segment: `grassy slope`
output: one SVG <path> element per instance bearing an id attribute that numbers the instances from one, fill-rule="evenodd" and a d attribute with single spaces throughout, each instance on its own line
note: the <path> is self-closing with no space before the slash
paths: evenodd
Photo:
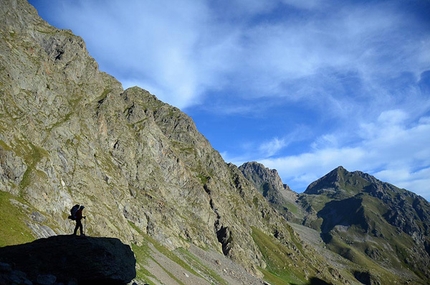
<path id="1" fill-rule="evenodd" d="M 253 238 L 264 256 L 267 264 L 266 268 L 262 270 L 264 277 L 269 283 L 274 285 L 295 284 L 307 284 L 304 277 L 297 268 L 303 268 L 304 264 L 290 264 L 291 258 L 290 259 L 291 252 L 277 240 L 265 234 L 256 228 L 252 229 Z"/>
<path id="2" fill-rule="evenodd" d="M 168 268 L 163 268 L 156 256 L 158 254 L 162 255 L 173 262 L 184 271 L 207 280 L 215 281 L 215 284 L 226 285 L 229 283 L 224 280 L 214 271 L 206 266 L 195 256 L 185 249 L 177 249 L 175 253 L 171 251 L 146 234 L 142 233 L 137 227 L 130 223 L 142 236 L 144 238 L 142 243 L 138 245 L 133 243 L 132 249 L 136 256 L 137 268 L 137 279 L 141 281 L 155 280 L 161 283 L 158 276 L 154 275 L 154 272 L 150 272 L 147 268 L 147 266 L 151 260 L 161 266 L 167 275 L 168 275 L 179 284 L 183 284 L 183 282 L 177 278 L 175 276 Z"/>
<path id="3" fill-rule="evenodd" d="M 35 240 L 31 231 L 25 223 L 26 213 L 25 215 L 24 211 L 15 206 L 11 203 L 11 199 L 17 199 L 9 193 L 0 191 L 0 209 L 2 209 L 0 212 L 0 247 L 25 243 Z"/>

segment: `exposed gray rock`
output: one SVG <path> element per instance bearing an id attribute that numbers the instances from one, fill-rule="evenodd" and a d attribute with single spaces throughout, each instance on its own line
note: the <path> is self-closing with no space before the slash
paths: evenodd
<path id="1" fill-rule="evenodd" d="M 276 169 L 269 169 L 260 163 L 254 162 L 247 162 L 242 165 L 239 168 L 245 177 L 252 182 L 255 186 L 275 209 L 282 213 L 285 218 L 290 221 L 299 222 L 302 218 L 302 211 L 297 205 L 298 194 L 290 189 L 289 186 L 283 183 Z M 295 209 L 294 214 L 290 209 Z"/>

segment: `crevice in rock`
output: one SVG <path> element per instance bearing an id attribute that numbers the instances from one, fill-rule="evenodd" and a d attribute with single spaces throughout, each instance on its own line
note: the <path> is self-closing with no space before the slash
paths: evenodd
<path id="1" fill-rule="evenodd" d="M 56 48 L 54 55 L 55 55 L 55 60 L 61 60 L 62 57 L 65 52 L 62 48 Z"/>
<path id="2" fill-rule="evenodd" d="M 222 247 L 222 251 L 225 256 L 229 256 L 230 252 L 232 248 L 232 242 L 233 240 L 231 231 L 229 227 L 228 226 L 224 226 L 221 221 L 221 216 L 218 211 L 211 196 L 211 191 L 206 184 L 203 186 L 205 191 L 209 196 L 210 200 L 209 202 L 211 208 L 217 216 L 217 218 L 214 223 L 214 230 L 216 234 L 218 242 L 220 243 Z"/>
<path id="3" fill-rule="evenodd" d="M 131 106 L 126 109 L 126 112 L 125 110 L 127 120 L 130 120 L 130 118 L 132 115 L 135 107 L 134 102 Z"/>
<path id="4" fill-rule="evenodd" d="M 113 146 L 113 149 L 118 149 L 119 147 L 119 142 L 120 141 L 116 140 Z"/>
<path id="5" fill-rule="evenodd" d="M 232 235 L 230 230 L 228 226 L 224 226 L 220 224 L 220 220 L 217 220 L 214 225 L 215 227 L 218 241 L 221 243 L 222 247 L 223 255 L 228 256 L 232 248 Z"/>

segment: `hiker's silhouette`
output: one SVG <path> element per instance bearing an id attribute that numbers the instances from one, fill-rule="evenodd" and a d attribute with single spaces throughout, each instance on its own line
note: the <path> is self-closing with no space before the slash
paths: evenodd
<path id="1" fill-rule="evenodd" d="M 82 221 L 81 223 L 82 218 L 86 218 L 83 214 L 82 212 L 85 207 L 82 204 L 77 211 L 75 215 L 76 223 L 76 224 L 73 235 L 76 235 L 79 228 L 80 232 L 81 237 L 82 236 L 84 235 Z"/>

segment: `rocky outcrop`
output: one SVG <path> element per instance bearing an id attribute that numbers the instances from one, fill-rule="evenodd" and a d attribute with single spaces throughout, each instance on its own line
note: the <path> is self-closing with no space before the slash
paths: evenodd
<path id="1" fill-rule="evenodd" d="M 120 240 L 112 238 L 101 238 L 74 236 L 53 236 L 45 239 L 40 239 L 30 243 L 0 248 L 0 284 L 15 284 L 13 280 L 20 280 L 18 284 L 39 284 L 119 284 L 127 284 L 137 276 L 135 268 L 136 262 L 134 255 L 129 246 L 123 244 Z"/>
<path id="2" fill-rule="evenodd" d="M 257 162 L 247 162 L 242 165 L 239 168 L 245 177 L 250 181 L 251 181 L 258 191 L 267 199 L 269 203 L 283 215 L 287 220 L 292 221 L 299 222 L 302 216 L 301 211 L 296 205 L 298 194 L 291 190 L 288 185 L 283 183 L 276 169 L 270 169 Z M 290 211 L 295 208 L 294 212 Z"/>
<path id="3" fill-rule="evenodd" d="M 272 189 L 277 192 L 281 192 L 284 190 L 292 191 L 287 185 L 283 183 L 276 169 L 270 169 L 266 167 L 262 164 L 257 162 L 247 162 L 242 164 L 239 168 L 248 180 L 254 183 L 258 187 L 259 191 L 263 192 L 267 191 L 265 185 L 268 188 Z"/>

